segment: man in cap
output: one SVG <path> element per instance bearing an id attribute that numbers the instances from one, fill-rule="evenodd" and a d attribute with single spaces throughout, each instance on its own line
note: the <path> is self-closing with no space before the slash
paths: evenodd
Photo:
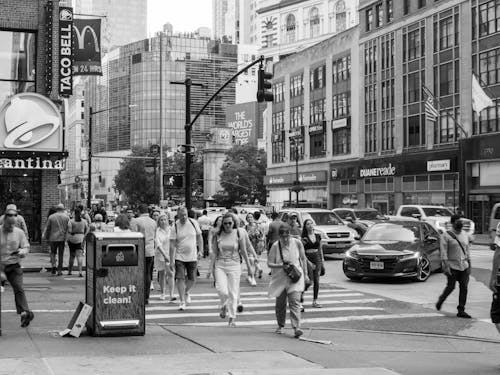
<path id="1" fill-rule="evenodd" d="M 49 216 L 44 234 L 45 239 L 49 242 L 51 251 L 50 258 L 51 256 L 52 274 L 56 274 L 56 253 L 58 258 L 57 271 L 58 276 L 62 275 L 63 261 L 66 236 L 68 229 L 68 225 L 70 220 L 69 216 L 65 213 L 64 205 L 61 203 L 56 206 L 56 212 Z"/>
<path id="2" fill-rule="evenodd" d="M 13 210 L 17 212 L 18 212 L 15 225 L 22 230 L 23 230 L 27 238 L 29 238 L 27 226 L 24 218 L 19 213 L 15 204 L 11 204 L 7 205 L 6 210 Z M 0 218 L 0 225 L 4 224 L 5 215 L 1 215 Z"/>
<path id="3" fill-rule="evenodd" d="M 16 226 L 17 220 L 17 210 L 10 207 L 5 211 L 4 222 L 0 227 L 0 269 L 5 275 L 13 289 L 17 313 L 21 315 L 21 327 L 27 327 L 34 318 L 34 314 L 29 309 L 23 286 L 23 273 L 20 264 L 20 259 L 25 257 L 29 252 L 29 243 L 24 232 Z"/>

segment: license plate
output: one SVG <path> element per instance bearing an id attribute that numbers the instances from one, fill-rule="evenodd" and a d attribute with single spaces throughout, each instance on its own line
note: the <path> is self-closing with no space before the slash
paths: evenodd
<path id="1" fill-rule="evenodd" d="M 370 269 L 383 270 L 384 268 L 384 262 L 370 262 Z"/>

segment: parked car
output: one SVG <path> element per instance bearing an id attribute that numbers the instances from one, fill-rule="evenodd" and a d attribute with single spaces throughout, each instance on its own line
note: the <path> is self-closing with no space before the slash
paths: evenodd
<path id="1" fill-rule="evenodd" d="M 335 213 L 350 227 L 356 230 L 361 237 L 363 236 L 368 228 L 376 223 L 383 222 L 389 219 L 383 215 L 377 210 L 373 208 L 337 208 L 332 210 Z"/>
<path id="2" fill-rule="evenodd" d="M 500 203 L 496 203 L 493 207 L 490 218 L 489 225 L 489 230 L 492 242 L 493 243 L 495 239 L 496 235 L 496 229 L 500 220 Z"/>
<path id="3" fill-rule="evenodd" d="M 451 229 L 450 219 L 453 214 L 453 212 L 446 208 L 441 206 L 421 205 L 401 205 L 396 212 L 396 218 L 412 217 L 428 223 L 442 233 L 443 232 Z M 462 218 L 463 224 L 463 230 L 470 235 L 474 234 L 475 227 L 474 222 L 466 218 Z"/>
<path id="4" fill-rule="evenodd" d="M 441 236 L 436 229 L 426 222 L 410 220 L 402 220 L 375 224 L 369 228 L 359 243 L 347 251 L 343 263 L 344 274 L 351 280 L 360 280 L 365 277 L 399 277 L 412 278 L 417 281 L 426 281 L 431 273 L 441 268 L 440 247 Z"/>
<path id="5" fill-rule="evenodd" d="M 327 209 L 311 208 L 289 208 L 287 209 L 282 209 L 279 213 L 281 220 L 286 222 L 291 215 L 296 215 L 298 219 L 298 224 L 302 229 L 305 219 L 312 219 L 316 230 L 321 236 L 321 243 L 324 255 L 333 254 L 342 254 L 354 244 L 358 235 L 356 231 L 350 228 L 334 213 Z"/>

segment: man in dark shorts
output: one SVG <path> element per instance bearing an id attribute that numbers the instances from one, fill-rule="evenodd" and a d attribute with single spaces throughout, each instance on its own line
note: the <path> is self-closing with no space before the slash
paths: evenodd
<path id="1" fill-rule="evenodd" d="M 203 242 L 202 233 L 196 220 L 188 218 L 188 213 L 186 207 L 181 207 L 178 211 L 178 219 L 175 223 L 171 231 L 170 244 L 170 259 L 176 261 L 171 263 L 171 268 L 175 273 L 175 277 L 180 300 L 179 310 L 185 310 L 187 305 L 191 300 L 189 293 L 195 284 L 197 272 L 197 260 L 203 256 Z"/>

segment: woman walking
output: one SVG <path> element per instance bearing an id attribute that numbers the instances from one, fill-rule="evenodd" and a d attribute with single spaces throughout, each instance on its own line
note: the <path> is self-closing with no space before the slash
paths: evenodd
<path id="1" fill-rule="evenodd" d="M 236 215 L 228 213 L 222 217 L 222 226 L 218 232 L 213 238 L 212 249 L 213 252 L 211 269 L 215 269 L 214 273 L 216 286 L 220 299 L 220 317 L 224 319 L 228 314 L 229 318 L 229 327 L 234 327 L 235 323 L 237 307 L 237 301 L 239 293 L 241 272 L 240 255 L 245 261 L 249 270 L 251 270 L 251 268 L 244 238 L 237 227 Z"/>
<path id="2" fill-rule="evenodd" d="M 304 333 L 300 328 L 301 313 L 300 308 L 300 300 L 301 294 L 304 290 L 304 285 L 309 282 L 307 271 L 306 259 L 302 242 L 290 236 L 290 225 L 283 223 L 279 228 L 279 240 L 272 245 L 268 255 L 268 266 L 271 270 L 271 279 L 269 287 L 269 297 L 276 297 L 275 309 L 278 326 L 275 332 L 281 334 L 285 325 L 287 300 L 289 306 L 291 322 L 295 337 L 298 338 Z M 297 282 L 293 282 L 286 273 L 284 269 L 285 265 L 294 265 L 301 273 L 300 278 Z"/>
<path id="3" fill-rule="evenodd" d="M 222 216 L 218 216 L 215 220 L 213 224 L 213 228 L 210 229 L 208 236 L 208 250 L 209 264 L 211 265 L 215 264 L 212 262 L 213 254 L 212 243 L 213 245 L 213 239 L 217 234 L 222 226 Z M 207 273 L 207 278 L 210 278 L 214 272 L 214 269 L 210 266 Z"/>
<path id="4" fill-rule="evenodd" d="M 255 267 L 255 274 L 251 276 L 255 282 L 255 277 L 262 278 L 262 274 L 263 272 L 260 266 L 260 261 L 259 257 L 262 252 L 264 235 L 261 228 L 255 220 L 253 214 L 249 213 L 246 217 L 247 224 L 246 224 L 245 228 L 248 234 L 249 239 L 253 247 L 255 256 L 254 255 L 253 263 Z"/>
<path id="5" fill-rule="evenodd" d="M 159 281 L 161 294 L 160 299 L 165 301 L 166 297 L 166 293 L 167 285 L 170 297 L 169 301 L 172 302 L 176 300 L 174 296 L 174 290 L 175 286 L 174 275 L 171 269 L 169 256 L 170 236 L 171 227 L 170 227 L 168 218 L 166 214 L 161 214 L 158 218 L 157 223 L 157 227 L 155 239 L 156 250 L 154 260 L 154 266 L 158 273 L 158 279 Z"/>
<path id="6" fill-rule="evenodd" d="M 76 256 L 77 260 L 78 267 L 79 273 L 79 277 L 83 277 L 82 271 L 83 257 L 83 241 L 86 235 L 89 231 L 89 224 L 86 220 L 82 218 L 82 213 L 80 208 L 76 208 L 74 212 L 74 218 L 69 221 L 68 228 L 68 236 L 67 240 L 70 253 L 68 268 L 68 275 L 72 274 L 75 256 Z"/>
<path id="7" fill-rule="evenodd" d="M 312 219 L 306 219 L 302 231 L 302 241 L 307 259 L 314 265 L 312 272 L 309 272 L 309 278 L 312 276 L 313 288 L 313 297 L 312 308 L 320 308 L 323 306 L 318 302 L 319 286 L 319 278 L 324 275 L 324 258 L 322 250 L 320 235 L 314 232 L 314 225 Z M 303 296 L 300 301 L 303 302 Z"/>

